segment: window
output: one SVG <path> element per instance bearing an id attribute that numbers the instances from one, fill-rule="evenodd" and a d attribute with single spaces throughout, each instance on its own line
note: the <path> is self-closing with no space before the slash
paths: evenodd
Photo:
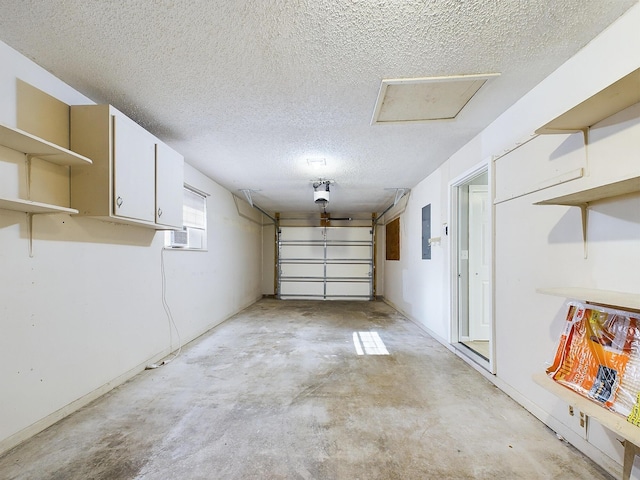
<path id="1" fill-rule="evenodd" d="M 207 227 L 206 194 L 186 185 L 183 191 L 183 229 L 178 231 L 172 231 L 166 232 L 165 241 L 165 247 L 170 248 L 194 250 L 206 250 L 207 246 Z"/>

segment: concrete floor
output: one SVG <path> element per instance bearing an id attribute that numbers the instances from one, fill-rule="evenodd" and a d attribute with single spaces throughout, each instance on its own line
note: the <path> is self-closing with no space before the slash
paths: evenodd
<path id="1" fill-rule="evenodd" d="M 352 479 L 607 479 L 612 478 L 565 442 L 467 365 L 383 302 L 335 302 L 281 301 L 264 299 L 185 347 L 180 357 L 166 366 L 141 373 L 132 380 L 0 457 L 0 479 Z M 352 332 L 377 332 L 391 354 L 387 356 L 356 355 Z"/>

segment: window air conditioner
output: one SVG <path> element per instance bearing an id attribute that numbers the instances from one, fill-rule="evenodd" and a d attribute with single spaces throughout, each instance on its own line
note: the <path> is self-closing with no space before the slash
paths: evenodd
<path id="1" fill-rule="evenodd" d="M 170 238 L 169 247 L 174 248 L 187 248 L 189 244 L 188 239 L 188 231 L 185 229 L 181 230 L 173 231 L 170 232 Z"/>

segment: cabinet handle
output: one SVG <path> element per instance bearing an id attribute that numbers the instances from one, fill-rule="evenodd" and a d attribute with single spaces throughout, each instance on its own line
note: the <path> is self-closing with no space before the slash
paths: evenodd
<path id="1" fill-rule="evenodd" d="M 118 196 L 116 202 L 117 206 L 120 207 L 122 206 L 123 202 L 123 201 L 122 197 Z"/>
<path id="2" fill-rule="evenodd" d="M 161 217 L 163 212 L 162 212 L 161 208 L 158 208 L 158 217 Z"/>

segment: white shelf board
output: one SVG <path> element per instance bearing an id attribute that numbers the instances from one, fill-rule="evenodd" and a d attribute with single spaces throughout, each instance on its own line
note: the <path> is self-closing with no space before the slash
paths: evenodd
<path id="1" fill-rule="evenodd" d="M 577 408 L 588 416 L 596 420 L 602 425 L 629 441 L 636 445 L 640 445 L 640 427 L 628 422 L 624 416 L 613 412 L 558 383 L 544 373 L 533 374 L 533 380 L 539 385 L 569 404 Z"/>
<path id="2" fill-rule="evenodd" d="M 634 293 L 621 292 L 604 290 L 573 287 L 563 287 L 561 288 L 540 288 L 536 290 L 538 293 L 579 300 L 618 307 L 622 309 L 629 308 L 636 310 L 640 310 L 640 294 Z"/>
<path id="3" fill-rule="evenodd" d="M 88 158 L 24 131 L 4 125 L 0 124 L 0 145 L 4 146 L 10 149 L 14 150 L 40 158 L 51 163 L 68 166 L 73 165 L 86 165 L 93 162 Z"/>
<path id="4" fill-rule="evenodd" d="M 631 178 L 588 189 L 573 193 L 540 201 L 535 203 L 537 205 L 556 205 L 579 206 L 588 204 L 596 201 L 632 193 L 640 192 L 640 176 L 636 176 Z"/>
<path id="5" fill-rule="evenodd" d="M 588 128 L 602 120 L 639 102 L 640 102 L 640 69 L 637 69 L 549 122 L 537 130 L 537 134 L 551 134 L 575 132 Z"/>
<path id="6" fill-rule="evenodd" d="M 39 214 L 58 213 L 62 213 L 75 214 L 79 213 L 78 210 L 70 208 L 49 204 L 20 199 L 12 199 L 0 198 L 0 209 L 12 210 L 22 212 Z"/>

